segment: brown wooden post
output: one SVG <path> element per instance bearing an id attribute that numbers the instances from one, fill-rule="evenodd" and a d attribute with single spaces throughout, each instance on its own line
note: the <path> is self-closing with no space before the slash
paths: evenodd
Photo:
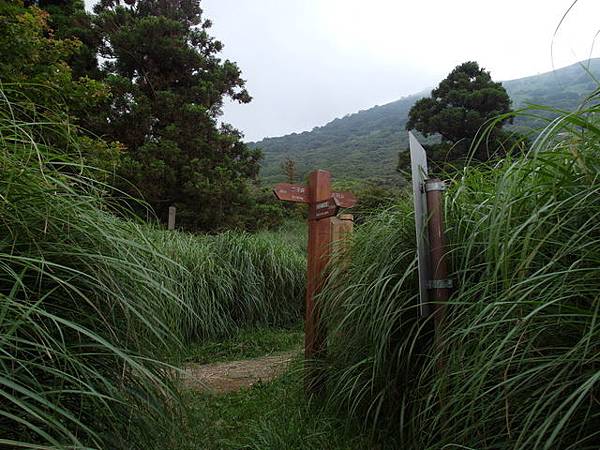
<path id="1" fill-rule="evenodd" d="M 429 244 L 431 269 L 430 292 L 430 299 L 437 304 L 434 305 L 434 319 L 436 331 L 440 328 L 445 317 L 446 309 L 446 303 L 450 295 L 451 284 L 448 278 L 448 268 L 446 258 L 446 241 L 444 229 L 443 212 L 443 202 L 442 193 L 445 189 L 445 184 L 440 180 L 435 177 L 426 181 L 425 187 L 427 198 L 427 204 L 429 220 L 428 224 Z"/>
<path id="2" fill-rule="evenodd" d="M 332 243 L 340 242 L 340 244 L 346 241 L 347 235 L 352 233 L 353 229 L 353 214 L 340 214 L 339 216 L 332 218 Z"/>
<path id="3" fill-rule="evenodd" d="M 316 170 L 309 175 L 309 182 L 308 186 L 285 183 L 280 183 L 274 186 L 273 191 L 276 197 L 282 201 L 305 203 L 309 204 L 309 213 L 307 269 L 306 309 L 305 326 L 305 371 L 306 394 L 311 395 L 321 395 L 324 391 L 324 373 L 322 365 L 325 353 L 325 345 L 326 335 L 318 305 L 315 304 L 315 296 L 321 291 L 324 281 L 325 269 L 329 261 L 332 241 L 332 219 L 337 213 L 340 208 L 349 208 L 355 205 L 357 201 L 356 197 L 350 192 L 331 192 L 331 176 L 329 172 L 322 170 Z"/>
<path id="4" fill-rule="evenodd" d="M 425 189 L 427 198 L 429 247 L 431 275 L 429 283 L 429 297 L 434 303 L 433 307 L 434 321 L 434 346 L 438 358 L 436 364 L 438 370 L 443 371 L 446 364 L 440 335 L 445 320 L 447 303 L 452 285 L 448 277 L 448 267 L 446 259 L 446 242 L 444 226 L 444 215 L 442 194 L 445 189 L 445 184 L 436 177 L 425 181 Z M 440 408 L 444 409 L 448 403 L 447 386 L 441 385 L 439 395 Z M 442 420 L 442 426 L 446 423 L 448 415 L 444 414 Z"/>
<path id="5" fill-rule="evenodd" d="M 174 206 L 170 206 L 172 207 L 169 207 L 168 225 L 168 229 L 170 230 L 174 230 L 175 229 L 176 209 Z"/>
<path id="6" fill-rule="evenodd" d="M 339 255 L 343 258 L 343 261 L 337 261 L 335 262 L 344 265 L 348 262 L 344 255 L 348 248 L 348 240 L 349 236 L 353 231 L 353 214 L 341 214 L 337 217 L 332 217 L 332 248 L 334 256 Z"/>
<path id="7" fill-rule="evenodd" d="M 325 209 L 325 203 L 332 198 L 330 173 L 322 170 L 315 170 L 309 176 L 309 216 L 308 239 L 306 304 L 305 331 L 306 387 L 307 394 L 313 395 L 319 395 L 323 393 L 324 386 L 323 371 L 320 365 L 325 355 L 325 341 L 326 337 L 325 330 L 321 322 L 320 308 L 315 303 L 315 295 L 319 293 L 324 281 L 324 271 L 329 259 L 331 242 L 331 217 L 317 218 L 319 209 Z"/>

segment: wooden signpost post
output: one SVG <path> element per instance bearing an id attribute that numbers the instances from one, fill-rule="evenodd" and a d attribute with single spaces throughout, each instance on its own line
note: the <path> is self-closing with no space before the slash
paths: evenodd
<path id="1" fill-rule="evenodd" d="M 285 183 L 277 184 L 273 190 L 278 200 L 309 204 L 308 250 L 305 332 L 306 388 L 308 394 L 321 394 L 324 386 L 322 372 L 319 366 L 319 360 L 323 358 L 325 350 L 325 331 L 320 321 L 320 311 L 314 301 L 315 295 L 321 290 L 324 280 L 324 270 L 329 260 L 332 237 L 332 227 L 331 218 L 335 216 L 340 208 L 349 208 L 355 205 L 357 201 L 356 197 L 350 192 L 331 192 L 331 176 L 328 171 L 317 170 L 310 173 L 308 186 Z"/>

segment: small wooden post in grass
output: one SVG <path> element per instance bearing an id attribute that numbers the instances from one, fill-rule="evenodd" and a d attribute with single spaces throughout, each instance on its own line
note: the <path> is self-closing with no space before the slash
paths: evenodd
<path id="1" fill-rule="evenodd" d="M 347 236 L 352 233 L 353 229 L 353 214 L 340 214 L 340 215 L 332 219 L 332 240 L 334 243 L 338 242 L 340 246 L 344 246 Z"/>
<path id="2" fill-rule="evenodd" d="M 170 206 L 172 207 L 169 207 L 168 226 L 168 230 L 173 230 L 175 229 L 176 209 L 174 206 Z"/>
<path id="3" fill-rule="evenodd" d="M 306 372 L 305 387 L 308 395 L 319 395 L 323 393 L 324 387 L 324 374 L 320 365 L 325 353 L 325 331 L 320 319 L 320 312 L 318 306 L 315 302 L 315 296 L 320 292 L 324 282 L 324 271 L 329 259 L 332 240 L 332 217 L 336 215 L 340 207 L 347 208 L 354 206 L 356 199 L 351 193 L 347 192 L 336 193 L 331 191 L 331 176 L 328 171 L 316 170 L 309 175 L 309 182 L 308 186 L 280 183 L 274 187 L 274 192 L 279 200 L 304 203 L 308 203 L 309 209 L 306 306 L 305 327 L 305 352 Z"/>

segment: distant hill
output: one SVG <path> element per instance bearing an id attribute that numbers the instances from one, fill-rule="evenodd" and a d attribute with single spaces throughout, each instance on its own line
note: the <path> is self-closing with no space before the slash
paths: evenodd
<path id="1" fill-rule="evenodd" d="M 298 171 L 301 175 L 315 168 L 329 169 L 336 177 L 371 178 L 386 181 L 398 180 L 398 175 L 395 171 L 398 151 L 407 147 L 407 134 L 405 128 L 409 110 L 418 99 L 431 93 L 427 90 L 384 105 L 375 107 L 336 119 L 325 125 L 306 132 L 265 139 L 250 145 L 263 148 L 265 158 L 262 165 L 261 176 L 265 181 L 277 181 L 283 179 L 280 163 L 288 157 L 296 161 Z M 529 103 L 538 104 L 569 110 L 575 109 L 585 97 L 598 87 L 591 74 L 600 79 L 600 58 L 572 65 L 551 72 L 502 82 L 513 100 L 513 108 L 517 109 Z M 520 125 L 532 125 L 521 120 Z"/>

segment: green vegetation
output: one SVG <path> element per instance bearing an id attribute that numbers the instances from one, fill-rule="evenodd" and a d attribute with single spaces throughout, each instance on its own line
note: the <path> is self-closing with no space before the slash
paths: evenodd
<path id="1" fill-rule="evenodd" d="M 91 112 L 108 99 L 110 95 L 106 86 L 100 82 L 87 78 L 77 78 L 68 63 L 72 58 L 77 57 L 82 47 L 80 42 L 73 38 L 55 39 L 48 24 L 49 18 L 47 13 L 37 8 L 25 8 L 18 2 L 11 2 L 0 0 L 0 79 L 4 93 L 10 101 L 31 105 L 26 112 L 31 113 L 33 105 L 44 116 L 44 120 L 64 124 L 68 129 L 68 139 L 63 132 L 44 133 L 43 141 L 75 156 L 83 156 L 86 164 L 104 170 L 94 172 L 94 176 L 106 180 L 110 178 L 118 163 L 121 146 L 116 143 L 109 144 L 95 136 L 84 133 L 81 129 L 75 130 L 75 125 L 84 125 Z M 15 117 L 25 121 L 27 117 Z M 76 141 L 76 146 L 72 145 L 72 141 Z M 19 114 L 18 108 L 14 113 Z"/>
<path id="2" fill-rule="evenodd" d="M 197 342 L 185 347 L 182 359 L 186 362 L 202 364 L 259 357 L 277 352 L 297 350 L 300 354 L 304 340 L 303 323 L 299 322 L 291 328 L 259 328 L 253 327 L 240 329 L 237 333 L 228 338 L 212 339 Z"/>
<path id="3" fill-rule="evenodd" d="M 429 163 L 434 167 L 448 168 L 466 164 L 468 159 L 483 161 L 503 156 L 507 149 L 513 148 L 516 139 L 502 130 L 503 125 L 508 121 L 512 121 L 509 96 L 502 84 L 493 81 L 489 72 L 479 67 L 478 62 L 470 61 L 458 66 L 431 92 L 431 96 L 418 100 L 409 111 L 409 117 L 406 127 L 407 131 L 414 129 L 426 136 L 436 136 L 440 138 L 440 142 L 426 146 Z M 404 149 L 399 152 L 398 170 L 410 170 L 410 154 Z M 476 135 L 485 127 L 487 137 L 477 146 L 473 146 Z"/>
<path id="4" fill-rule="evenodd" d="M 401 179 L 396 172 L 397 154 L 399 148 L 405 148 L 408 144 L 405 128 L 409 110 L 416 101 L 426 93 L 422 93 L 404 98 L 395 102 L 339 118 L 321 127 L 317 127 L 312 130 L 280 137 L 267 138 L 252 144 L 264 152 L 264 160 L 261 166 L 260 177 L 267 182 L 288 181 L 280 165 L 288 158 L 296 162 L 296 173 L 299 179 L 303 179 L 306 174 L 316 168 L 329 170 L 335 175 L 364 179 L 375 177 L 394 183 Z"/>
<path id="5" fill-rule="evenodd" d="M 181 425 L 181 408 L 165 362 L 182 353 L 181 344 L 202 337 L 227 335 L 248 324 L 284 326 L 296 323 L 301 315 L 305 264 L 302 250 L 264 237 L 231 232 L 216 236 L 199 237 L 161 230 L 115 217 L 128 214 L 106 199 L 108 187 L 87 175 L 93 170 L 72 157 L 81 147 L 68 124 L 52 122 L 57 113 L 25 103 L 9 102 L 10 90 L 0 93 L 1 232 L 0 249 L 0 347 L 0 446 L 11 448 L 151 448 L 158 439 Z M 67 151 L 51 142 L 68 142 Z"/>
<path id="6" fill-rule="evenodd" d="M 214 396 L 209 394 L 189 393 L 184 397 L 189 408 L 186 418 L 186 423 L 182 433 L 179 429 L 173 439 L 174 449 L 183 450 L 251 449 L 256 450 L 279 450 L 283 449 L 316 450 L 328 449 L 337 450 L 361 450 L 370 447 L 364 438 L 346 426 L 344 422 L 315 404 L 307 403 L 304 396 L 302 379 L 300 370 L 295 368 L 269 384 L 258 384 L 247 390 L 220 396 Z"/>
<path id="7" fill-rule="evenodd" d="M 244 103 L 252 100 L 245 88 L 239 68 L 228 60 L 222 61 L 219 55 L 223 45 L 208 34 L 212 23 L 203 17 L 200 2 L 187 1 L 169 2 L 143 1 L 116 2 L 105 0 L 95 5 L 93 21 L 101 39 L 100 54 L 105 60 L 102 68 L 104 80 L 111 93 L 110 101 L 99 111 L 94 131 L 124 145 L 127 151 L 123 153 L 119 172 L 129 183 L 122 188 L 134 196 L 142 195 L 164 223 L 167 219 L 169 205 L 178 207 L 178 223 L 189 230 L 209 230 L 242 225 L 253 215 L 246 213 L 254 207 L 248 182 L 258 174 L 259 151 L 251 149 L 241 142 L 239 132 L 229 125 L 217 126 L 225 98 Z"/>
<path id="8" fill-rule="evenodd" d="M 265 139 L 259 142 L 251 144 L 263 150 L 265 158 L 261 166 L 261 176 L 266 182 L 284 181 L 284 175 L 280 166 L 283 160 L 290 158 L 295 161 L 299 178 L 314 168 L 329 169 L 336 176 L 346 176 L 362 180 L 375 178 L 379 182 L 394 184 L 401 182 L 401 177 L 396 172 L 399 150 L 408 148 L 408 137 L 404 129 L 408 120 L 408 113 L 417 100 L 428 95 L 428 90 L 388 104 L 375 107 L 336 119 L 325 125 L 306 132 Z M 514 109 L 520 109 L 530 103 L 572 111 L 598 87 L 594 77 L 600 76 L 600 59 L 593 59 L 547 73 L 501 83 L 512 98 Z M 544 122 L 525 115 L 516 118 L 514 126 L 520 128 L 543 127 Z M 436 142 L 431 138 L 422 142 L 430 144 Z"/>
<path id="9" fill-rule="evenodd" d="M 332 449 L 346 450 L 370 448 L 369 443 L 334 414 L 317 403 L 307 403 L 304 397 L 301 360 L 297 358 L 282 376 L 269 383 L 258 383 L 251 387 L 237 392 L 217 395 L 199 392 L 187 392 L 182 396 L 186 406 L 184 425 L 182 429 L 174 430 L 167 440 L 173 449 L 179 450 L 214 449 L 250 449 L 263 450 L 300 449 L 311 450 Z M 193 347 L 190 359 L 199 363 L 248 358 L 297 349 L 300 357 L 303 334 L 298 326 L 290 330 L 272 330 L 249 328 L 223 341 L 206 342 Z"/>
<path id="10" fill-rule="evenodd" d="M 507 158 L 493 166 L 470 166 L 452 181 L 445 205 L 454 292 L 449 304 L 447 319 L 435 346 L 431 344 L 431 321 L 417 320 L 418 297 L 413 218 L 409 201 L 383 212 L 356 232 L 348 267 L 334 270 L 327 290 L 321 298 L 329 328 L 328 371 L 330 402 L 368 426 L 386 433 L 389 448 L 436 449 L 442 448 L 515 449 L 595 449 L 599 440 L 600 406 L 598 399 L 600 384 L 600 324 L 597 319 L 600 306 L 600 135 L 597 105 L 573 114 L 565 114 L 552 123 L 525 155 Z"/>
<path id="11" fill-rule="evenodd" d="M 71 69 L 75 79 L 86 77 L 98 80 L 102 75 L 99 69 L 96 52 L 100 44 L 100 37 L 94 28 L 91 15 L 85 11 L 85 0 L 24 0 L 25 5 L 36 5 L 49 13 L 48 24 L 54 38 L 61 40 L 79 40 L 77 51 L 68 58 L 68 65 Z"/>
<path id="12" fill-rule="evenodd" d="M 151 230 L 146 228 L 144 234 L 145 242 L 139 245 L 152 245 L 159 256 L 149 263 L 155 271 L 167 277 L 169 281 L 167 285 L 187 308 L 177 319 L 177 326 L 186 342 L 209 337 L 223 337 L 237 331 L 238 327 L 247 325 L 286 326 L 295 324 L 301 317 L 303 304 L 305 277 L 305 255 L 301 250 L 275 238 L 271 235 L 253 235 L 246 233 L 228 232 L 215 235 L 201 236 L 179 233 L 170 233 L 160 230 Z"/>
<path id="13" fill-rule="evenodd" d="M 303 218 L 296 218 L 292 219 L 288 219 L 281 224 L 279 227 L 268 230 L 263 230 L 255 234 L 262 236 L 267 239 L 273 239 L 287 244 L 303 254 L 306 254 L 307 238 L 307 221 Z M 292 206 L 299 206 L 303 208 L 300 214 L 305 213 L 307 208 L 303 205 L 292 204 Z"/>
<path id="14" fill-rule="evenodd" d="M 139 229 L 115 218 L 100 197 L 103 187 L 82 176 L 80 162 L 69 158 L 62 151 L 44 144 L 44 136 L 58 136 L 69 142 L 69 129 L 53 123 L 39 111 L 32 112 L 20 105 L 6 102 L 6 92 L 2 92 L 0 104 L 1 223 L 0 258 L 0 336 L 2 352 L 0 356 L 0 446 L 11 448 L 139 448 L 150 444 L 163 427 L 166 417 L 177 417 L 177 404 L 172 401 L 174 393 L 159 358 L 180 343 L 168 311 L 180 314 L 184 307 L 174 293 L 167 288 L 165 275 L 149 268 L 145 262 L 158 256 L 151 246 L 138 246 L 135 239 L 142 239 Z"/>
<path id="15" fill-rule="evenodd" d="M 351 191 L 357 198 L 357 204 L 346 212 L 353 215 L 355 224 L 361 224 L 370 217 L 377 214 L 382 210 L 392 206 L 397 203 L 399 197 L 406 196 L 407 192 L 406 189 L 395 186 L 391 186 L 381 182 L 377 183 L 373 181 L 357 180 L 336 180 L 332 187 L 334 191 Z"/>
<path id="16" fill-rule="evenodd" d="M 584 61 L 550 72 L 514 80 L 508 81 L 502 83 L 510 94 L 514 108 L 521 108 L 533 104 L 551 106 L 557 109 L 567 111 L 575 109 L 584 98 L 596 90 L 598 85 L 597 79 L 600 72 L 600 59 L 596 58 Z M 521 123 L 526 118 L 520 118 Z"/>

